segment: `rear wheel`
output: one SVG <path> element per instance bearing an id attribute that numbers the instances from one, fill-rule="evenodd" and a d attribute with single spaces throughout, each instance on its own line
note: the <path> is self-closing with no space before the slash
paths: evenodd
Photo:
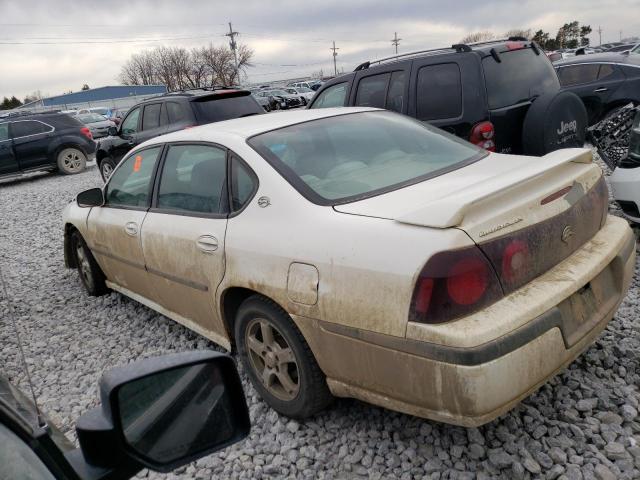
<path id="1" fill-rule="evenodd" d="M 238 347 L 239 355 L 253 385 L 267 403 L 278 412 L 287 416 L 301 419 L 316 414 L 327 406 L 333 398 L 327 386 L 325 378 L 304 338 L 285 311 L 275 303 L 259 295 L 255 295 L 246 300 L 239 309 L 235 324 L 235 336 Z"/>
<path id="2" fill-rule="evenodd" d="M 86 163 L 87 159 L 85 154 L 80 149 L 73 147 L 67 147 L 60 151 L 57 156 L 57 164 L 61 173 L 69 175 L 81 172 L 86 168 Z"/>
<path id="3" fill-rule="evenodd" d="M 111 157 L 105 157 L 101 162 L 99 167 L 102 178 L 105 184 L 115 169 L 116 165 Z"/>
<path id="4" fill-rule="evenodd" d="M 77 231 L 72 234 L 71 242 L 72 250 L 80 278 L 88 294 L 92 296 L 99 296 L 107 292 L 104 273 L 103 273 L 81 235 Z"/>

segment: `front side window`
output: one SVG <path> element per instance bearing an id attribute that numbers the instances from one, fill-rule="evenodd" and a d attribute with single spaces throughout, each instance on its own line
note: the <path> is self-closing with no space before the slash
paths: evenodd
<path id="1" fill-rule="evenodd" d="M 387 85 L 390 77 L 390 73 L 380 74 L 367 77 L 360 80 L 356 94 L 355 106 L 362 106 L 384 108 L 385 104 L 385 94 Z"/>
<path id="2" fill-rule="evenodd" d="M 142 129 L 143 131 L 158 128 L 160 125 L 160 117 L 161 105 L 159 102 L 158 104 L 145 105 L 143 114 Z"/>
<path id="3" fill-rule="evenodd" d="M 119 165 L 110 178 L 106 188 L 106 206 L 112 206 L 137 207 L 148 207 L 150 196 L 150 188 L 153 171 L 162 147 L 159 146 L 139 151 L 130 156 Z"/>
<path id="4" fill-rule="evenodd" d="M 129 113 L 122 123 L 122 134 L 132 134 L 138 132 L 138 121 L 140 113 L 140 108 L 136 108 Z"/>
<path id="5" fill-rule="evenodd" d="M 205 145 L 174 145 L 169 148 L 166 157 L 160 182 L 157 205 L 159 209 L 211 214 L 222 213 L 224 205 L 223 200 L 226 177 L 226 150 L 217 147 Z"/>
<path id="6" fill-rule="evenodd" d="M 598 80 L 605 78 L 613 74 L 614 73 L 614 69 L 613 65 L 607 64 L 602 64 L 600 67 L 598 75 Z"/>
<path id="7" fill-rule="evenodd" d="M 260 154 L 301 193 L 310 200 L 325 205 L 341 203 L 374 195 L 433 177 L 462 166 L 487 154 L 477 147 L 413 119 L 387 111 L 374 111 L 330 117 L 290 126 L 255 136 L 248 143 Z"/>
<path id="8" fill-rule="evenodd" d="M 12 134 L 13 138 L 17 138 L 22 137 L 43 133 L 51 130 L 51 128 L 44 124 L 40 122 L 36 121 L 16 121 L 12 123 Z"/>
<path id="9" fill-rule="evenodd" d="M 232 155 L 230 184 L 231 182 L 231 207 L 232 211 L 236 211 L 242 209 L 246 203 L 250 200 L 257 186 L 252 175 L 248 169 L 239 159 Z"/>
<path id="10" fill-rule="evenodd" d="M 421 67 L 418 72 L 417 83 L 417 119 L 425 121 L 459 117 L 462 113 L 462 91 L 460 69 L 456 63 L 448 63 Z"/>
<path id="11" fill-rule="evenodd" d="M 321 108 L 342 107 L 345 103 L 347 91 L 347 82 L 331 86 L 319 94 L 313 104 L 310 108 Z"/>
<path id="12" fill-rule="evenodd" d="M 36 454 L 31 449 L 28 444 L 21 439 L 4 425 L 0 424 L 0 453 L 0 479 L 7 479 L 51 480 L 55 478 Z"/>
<path id="13" fill-rule="evenodd" d="M 592 82 L 597 80 L 600 66 L 599 64 L 584 64 L 580 65 L 574 65 L 560 68 L 558 72 L 559 79 L 562 86 L 567 86 L 583 84 Z"/>

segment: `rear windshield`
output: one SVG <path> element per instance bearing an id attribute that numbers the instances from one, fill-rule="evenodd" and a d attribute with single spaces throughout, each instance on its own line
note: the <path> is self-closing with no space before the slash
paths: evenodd
<path id="1" fill-rule="evenodd" d="M 307 122 L 279 129 L 252 137 L 248 143 L 259 153 L 301 193 L 311 201 L 324 205 L 344 203 L 386 192 L 425 180 L 463 166 L 486 155 L 484 150 L 433 127 L 389 111 L 374 111 L 341 115 Z"/>
<path id="2" fill-rule="evenodd" d="M 218 96 L 207 97 L 202 100 L 196 100 L 192 102 L 197 118 L 200 123 L 210 123 L 247 116 L 255 114 L 263 114 L 264 110 L 249 93 L 238 96 L 226 96 L 222 97 Z"/>
<path id="3" fill-rule="evenodd" d="M 559 82 L 551 63 L 542 52 L 538 55 L 530 48 L 521 49 L 499 53 L 500 64 L 492 56 L 484 57 L 483 62 L 489 107 L 495 109 L 517 104 L 529 100 L 533 97 L 554 89 L 559 89 Z"/>

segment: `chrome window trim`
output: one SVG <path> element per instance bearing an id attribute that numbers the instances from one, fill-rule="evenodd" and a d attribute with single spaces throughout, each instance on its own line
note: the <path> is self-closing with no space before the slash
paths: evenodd
<path id="1" fill-rule="evenodd" d="M 16 137 L 12 137 L 13 140 L 21 139 L 43 134 L 47 134 L 51 133 L 55 131 L 55 127 L 39 120 L 31 119 L 27 119 L 29 120 L 13 120 L 7 123 L 31 122 L 37 122 L 42 124 L 50 128 L 51 130 L 45 132 L 41 132 L 33 134 Z"/>
<path id="2" fill-rule="evenodd" d="M 637 65 L 628 63 L 624 63 L 604 61 L 594 61 L 590 62 L 585 62 L 566 64 L 561 65 L 557 65 L 554 67 L 558 70 L 562 68 L 570 67 L 574 66 L 583 65 L 594 65 L 592 64 L 600 65 L 604 64 L 621 66 L 625 66 L 633 68 L 640 68 L 640 65 Z"/>

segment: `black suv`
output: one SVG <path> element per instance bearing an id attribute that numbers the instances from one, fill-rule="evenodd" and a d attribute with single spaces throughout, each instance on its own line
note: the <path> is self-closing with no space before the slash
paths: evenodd
<path id="1" fill-rule="evenodd" d="M 0 119 L 0 179 L 18 178 L 27 173 L 38 171 L 53 171 L 58 170 L 64 174 L 73 174 L 85 170 L 87 160 L 91 159 L 96 150 L 96 145 L 88 128 L 76 119 L 66 114 L 58 113 L 33 114 L 25 115 L 14 115 Z"/>
<path id="2" fill-rule="evenodd" d="M 96 158 L 102 178 L 106 181 L 125 154 L 133 147 L 149 139 L 168 133 L 195 126 L 236 118 L 265 113 L 263 108 L 258 104 L 249 91 L 217 87 L 213 89 L 200 89 L 174 92 L 151 98 L 131 108 L 118 127 L 110 127 L 110 136 L 99 140 Z"/>
<path id="3" fill-rule="evenodd" d="M 520 37 L 472 44 L 458 44 L 448 48 L 407 53 L 361 64 L 353 72 L 330 80 L 319 89 L 308 108 L 321 108 L 343 106 L 369 106 L 393 110 L 430 123 L 489 150 L 505 153 L 542 155 L 557 148 L 583 146 L 586 127 L 586 113 L 579 98 L 568 92 L 561 92 L 559 82 L 551 63 L 537 44 Z"/>

